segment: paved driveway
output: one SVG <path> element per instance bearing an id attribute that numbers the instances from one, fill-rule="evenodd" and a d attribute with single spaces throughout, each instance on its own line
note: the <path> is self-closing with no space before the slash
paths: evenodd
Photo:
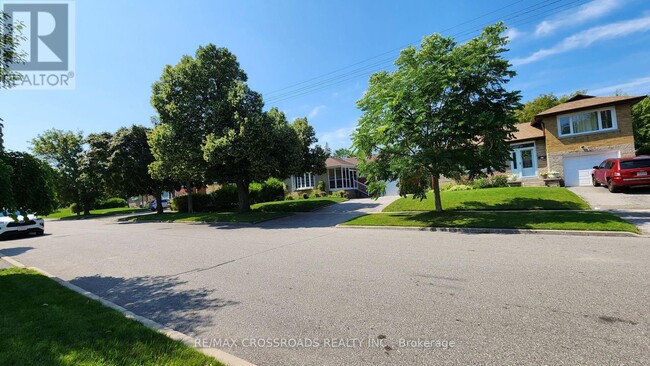
<path id="1" fill-rule="evenodd" d="M 602 238 L 529 235 L 483 235 L 321 227 L 306 219 L 300 226 L 286 221 L 254 227 L 158 223 L 120 223 L 104 220 L 48 222 L 46 236 L 0 241 L 0 251 L 28 265 L 36 266 L 140 314 L 195 337 L 198 341 L 215 346 L 221 341 L 224 350 L 260 365 L 398 365 L 490 364 L 650 364 L 650 307 L 650 245 L 646 238 Z M 287 341 L 287 346 L 276 347 L 267 340 Z M 233 340 L 237 346 L 224 346 L 225 339 Z"/>
<path id="2" fill-rule="evenodd" d="M 636 188 L 620 193 L 612 193 L 603 187 L 570 187 L 569 189 L 583 198 L 594 210 L 609 210 L 626 220 L 636 225 L 646 234 L 650 234 L 650 188 Z"/>

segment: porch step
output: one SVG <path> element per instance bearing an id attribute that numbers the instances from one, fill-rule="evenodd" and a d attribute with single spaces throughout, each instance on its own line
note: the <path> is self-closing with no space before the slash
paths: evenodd
<path id="1" fill-rule="evenodd" d="M 522 180 L 522 186 L 527 187 L 544 187 L 545 185 L 545 183 L 543 179 L 525 179 L 527 180 Z"/>

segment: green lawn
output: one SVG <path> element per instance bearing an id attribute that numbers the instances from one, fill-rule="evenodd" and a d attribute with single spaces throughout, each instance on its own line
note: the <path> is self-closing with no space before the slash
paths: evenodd
<path id="1" fill-rule="evenodd" d="M 545 229 L 566 230 L 615 231 L 622 231 L 638 233 L 638 229 L 633 225 L 610 213 L 597 211 L 588 211 L 546 212 L 542 211 L 532 212 L 459 212 L 449 211 L 438 213 L 432 211 L 420 213 L 385 213 L 365 215 L 348 221 L 343 225 L 360 226 L 394 226 L 427 227 L 481 228 Z"/>
<path id="2" fill-rule="evenodd" d="M 493 188 L 462 191 L 449 191 L 441 192 L 442 205 L 444 210 L 588 210 L 589 206 L 586 202 L 572 192 L 564 188 L 534 187 L 508 187 L 506 188 Z M 410 197 L 398 199 L 383 210 L 385 212 L 414 211 L 431 211 L 435 209 L 433 196 L 431 192 L 424 201 Z"/>
<path id="3" fill-rule="evenodd" d="M 187 213 L 169 213 L 133 216 L 122 218 L 121 221 L 129 221 L 140 222 L 153 221 L 176 222 L 223 222 L 256 223 L 290 215 L 295 212 L 307 212 L 328 205 L 347 200 L 344 198 L 331 198 L 316 198 L 292 200 L 269 202 L 257 204 L 251 206 L 252 211 L 247 213 L 242 213 L 226 211 L 222 212 L 201 212 L 189 214 Z"/>
<path id="4" fill-rule="evenodd" d="M 0 270 L 0 347 L 0 365 L 7 365 L 217 365 L 221 363 L 177 341 L 173 340 L 135 321 L 126 318 L 121 314 L 62 286 L 48 278 L 29 270 L 12 268 Z"/>
<path id="5" fill-rule="evenodd" d="M 148 211 L 147 209 L 133 208 L 125 207 L 120 208 L 100 209 L 90 211 L 90 216 L 82 215 L 77 215 L 71 212 L 69 208 L 61 209 L 51 214 L 46 216 L 41 216 L 45 218 L 70 220 L 83 219 L 97 217 L 114 215 L 121 214 L 125 214 Z"/>

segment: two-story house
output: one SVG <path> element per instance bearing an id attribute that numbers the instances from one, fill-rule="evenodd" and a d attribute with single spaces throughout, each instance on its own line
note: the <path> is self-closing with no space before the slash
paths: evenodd
<path id="1" fill-rule="evenodd" d="M 592 167 L 601 163 L 603 159 L 631 156 L 635 155 L 631 110 L 632 106 L 645 98 L 645 96 L 625 96 L 597 97 L 585 95 L 578 95 L 563 103 L 537 114 L 530 125 L 543 132 L 545 148 L 545 156 L 538 154 L 534 157 L 534 161 L 545 160 L 548 171 L 557 171 L 561 173 L 567 186 L 586 185 L 591 184 L 591 173 Z M 521 148 L 513 148 L 513 151 L 522 151 Z M 536 137 L 537 144 L 542 140 Z"/>

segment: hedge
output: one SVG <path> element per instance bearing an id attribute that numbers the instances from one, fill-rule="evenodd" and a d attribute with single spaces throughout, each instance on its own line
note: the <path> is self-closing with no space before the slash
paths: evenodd
<path id="1" fill-rule="evenodd" d="M 112 197 L 114 198 L 109 198 L 98 202 L 96 206 L 97 209 L 104 209 L 113 208 L 128 207 L 128 203 L 125 199 L 116 197 Z"/>

